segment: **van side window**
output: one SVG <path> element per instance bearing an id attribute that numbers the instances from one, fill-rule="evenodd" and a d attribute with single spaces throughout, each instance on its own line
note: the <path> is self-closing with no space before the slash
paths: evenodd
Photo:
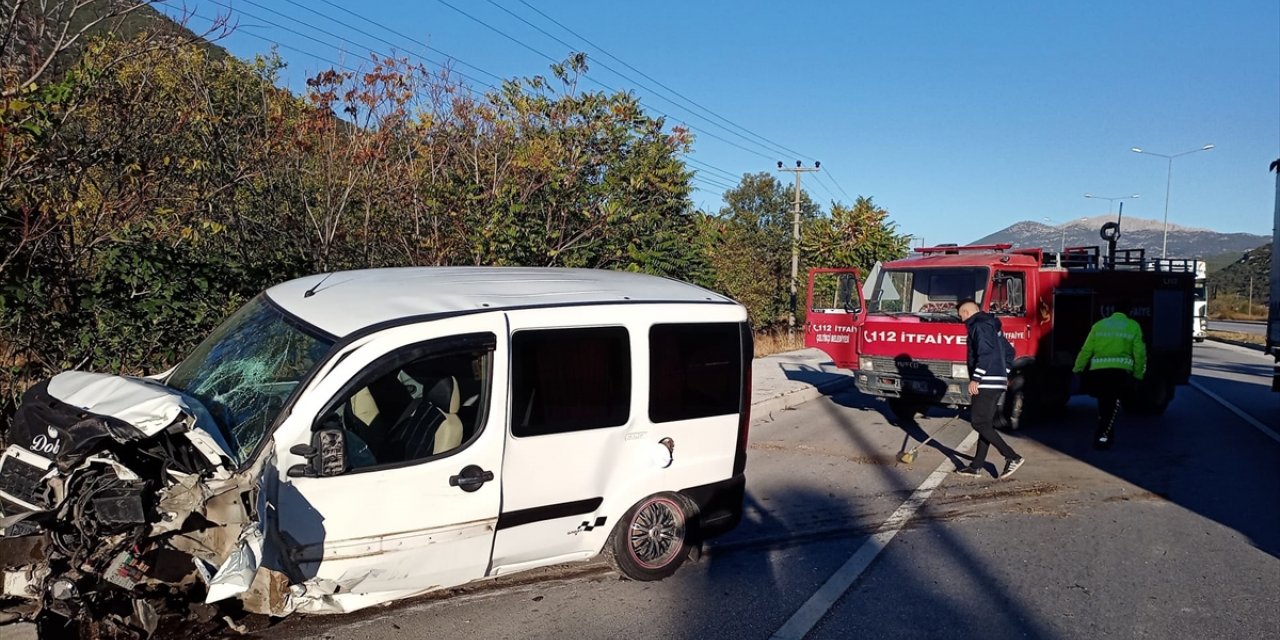
<path id="1" fill-rule="evenodd" d="M 649 416 L 652 422 L 659 423 L 738 413 L 742 389 L 742 350 L 739 325 L 735 323 L 707 323 L 703 324 L 655 324 L 650 330 L 650 383 Z"/>
<path id="2" fill-rule="evenodd" d="M 524 330 L 516 332 L 512 339 L 512 434 L 518 437 L 535 436 L 618 426 L 626 423 L 630 415 L 631 359 L 628 331 L 621 326 L 566 329 Z"/>
<path id="3" fill-rule="evenodd" d="M 432 354 L 412 359 L 398 359 L 376 365 L 319 420 L 319 427 L 342 428 L 345 432 L 347 454 L 351 469 L 406 463 L 442 455 L 462 447 L 476 432 L 489 386 L 492 352 L 486 348 Z"/>

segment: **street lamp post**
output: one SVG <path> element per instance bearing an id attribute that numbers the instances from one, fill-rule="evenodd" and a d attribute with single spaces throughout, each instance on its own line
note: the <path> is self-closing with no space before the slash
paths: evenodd
<path id="1" fill-rule="evenodd" d="M 1068 225 L 1072 221 L 1068 221 L 1056 226 L 1060 229 L 1060 246 L 1056 261 L 1058 267 L 1062 267 L 1062 255 L 1065 251 L 1065 235 Z M 1043 220 L 1052 226 L 1052 220 L 1048 217 L 1044 217 Z M 1082 217 L 1078 220 L 1083 221 L 1087 220 L 1087 217 Z M 1137 197 L 1136 195 L 1132 197 Z"/>
<path id="2" fill-rule="evenodd" d="M 1160 154 L 1152 152 L 1136 147 L 1131 148 L 1132 152 L 1165 158 L 1168 162 L 1167 169 L 1166 196 L 1164 210 L 1164 227 L 1162 245 L 1162 259 L 1167 257 L 1168 213 L 1171 184 L 1172 163 L 1174 158 L 1179 157 L 1193 153 L 1210 150 L 1214 148 L 1214 144 L 1207 144 L 1200 148 L 1171 155 Z"/>
<path id="3" fill-rule="evenodd" d="M 1091 193 L 1085 193 L 1083 197 L 1093 199 L 1101 199 L 1109 201 L 1109 215 L 1113 213 L 1115 200 L 1135 199 L 1140 197 L 1140 194 L 1133 194 L 1128 196 L 1112 197 L 1099 196 Z"/>

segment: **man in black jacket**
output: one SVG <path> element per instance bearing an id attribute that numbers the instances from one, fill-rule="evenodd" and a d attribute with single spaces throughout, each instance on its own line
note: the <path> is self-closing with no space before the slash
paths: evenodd
<path id="1" fill-rule="evenodd" d="M 983 312 L 974 300 L 963 300 L 958 307 L 959 315 L 966 325 L 967 334 L 969 383 L 968 390 L 971 397 L 971 424 L 980 436 L 974 457 L 969 466 L 959 469 L 958 473 L 975 476 L 982 475 L 989 447 L 994 446 L 1006 459 L 1005 466 L 999 478 L 1008 478 L 1023 464 L 1024 459 L 1007 444 L 995 429 L 1000 399 L 1008 384 L 1008 374 L 1013 358 L 1013 348 L 1004 337 L 1000 321 L 989 313 Z"/>

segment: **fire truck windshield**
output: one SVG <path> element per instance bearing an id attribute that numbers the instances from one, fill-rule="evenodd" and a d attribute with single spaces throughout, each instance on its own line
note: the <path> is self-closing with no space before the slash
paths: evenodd
<path id="1" fill-rule="evenodd" d="M 985 267 L 959 267 L 884 270 L 880 272 L 868 302 L 868 313 L 890 314 L 908 313 L 926 315 L 947 315 L 956 316 L 956 307 L 959 301 L 970 298 L 981 304 L 987 287 L 989 272 Z"/>

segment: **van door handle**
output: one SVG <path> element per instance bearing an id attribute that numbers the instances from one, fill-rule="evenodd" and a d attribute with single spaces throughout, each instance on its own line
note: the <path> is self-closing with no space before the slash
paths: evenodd
<path id="1" fill-rule="evenodd" d="M 467 492 L 473 492 L 477 490 L 486 482 L 494 480 L 495 477 L 493 471 L 487 471 L 476 465 L 468 465 L 462 469 L 458 475 L 452 476 L 449 479 L 450 486 L 456 486 Z"/>

